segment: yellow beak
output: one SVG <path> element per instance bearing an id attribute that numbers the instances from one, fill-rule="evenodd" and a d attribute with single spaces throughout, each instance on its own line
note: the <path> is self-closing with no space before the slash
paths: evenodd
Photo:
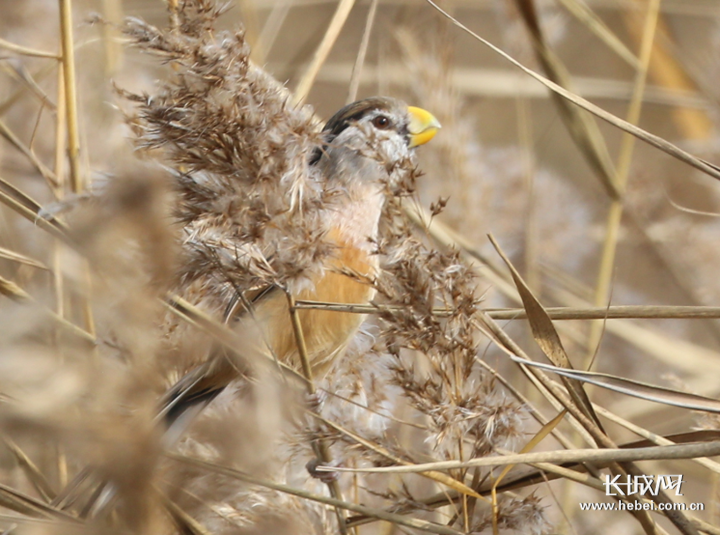
<path id="1" fill-rule="evenodd" d="M 409 106 L 408 110 L 410 117 L 410 122 L 408 128 L 410 136 L 410 140 L 409 147 L 412 148 L 426 143 L 434 137 L 441 126 L 438 120 L 429 112 L 423 109 L 417 107 Z"/>

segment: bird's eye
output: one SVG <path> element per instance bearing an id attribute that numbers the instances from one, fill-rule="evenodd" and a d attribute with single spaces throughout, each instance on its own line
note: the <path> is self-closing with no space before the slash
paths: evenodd
<path id="1" fill-rule="evenodd" d="M 387 116 L 379 115 L 372 119 L 372 125 L 379 129 L 384 130 L 389 128 L 391 124 L 390 120 Z"/>

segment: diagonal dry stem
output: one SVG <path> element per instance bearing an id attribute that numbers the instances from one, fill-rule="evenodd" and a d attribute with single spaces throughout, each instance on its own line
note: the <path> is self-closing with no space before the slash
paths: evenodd
<path id="1" fill-rule="evenodd" d="M 459 28 L 512 64 L 559 95 L 610 124 L 630 134 L 654 147 L 720 181 L 720 168 L 699 158 L 658 136 L 650 133 L 606 111 L 583 98 L 565 89 L 556 83 L 530 69 L 467 27 L 431 0 L 425 0 L 432 6 L 450 20 Z"/>
<path id="2" fill-rule="evenodd" d="M 365 60 L 378 5 L 379 0 L 371 0 L 371 2 L 367 16 L 364 30 L 354 66 L 353 66 L 346 104 L 350 104 L 356 100 L 359 88 Z"/>
<path id="3" fill-rule="evenodd" d="M 319 46 L 316 50 L 311 62 L 306 71 L 301 78 L 296 90 L 294 91 L 293 100 L 296 104 L 302 103 L 307 97 L 311 89 L 317 75 L 328 56 L 344 25 L 356 0 L 339 0 L 336 10 Z"/>

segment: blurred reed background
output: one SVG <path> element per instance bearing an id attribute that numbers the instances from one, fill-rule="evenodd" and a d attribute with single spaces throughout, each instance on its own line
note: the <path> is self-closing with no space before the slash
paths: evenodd
<path id="1" fill-rule="evenodd" d="M 311 454 L 305 417 L 290 410 L 281 384 L 270 385 L 247 412 L 216 409 L 199 420 L 181 446 L 182 453 L 217 463 L 215 469 L 164 459 L 152 421 L 154 402 L 165 387 L 157 319 L 164 309 L 159 299 L 176 259 L 176 227 L 167 223 L 174 202 L 163 161 L 155 151 L 136 152 L 123 112 L 133 114 L 133 105 L 115 90 L 155 94 L 157 81 L 182 71 L 142 52 L 119 30 L 125 17 L 138 17 L 159 28 L 169 25 L 168 5 L 158 0 L 0 0 L 0 180 L 0 380 L 2 440 L 0 451 L 0 521 L 5 533 L 137 532 L 144 533 L 335 533 L 338 529 L 332 508 L 266 485 L 269 480 L 327 496 L 326 486 L 308 479 L 303 466 Z M 429 248 L 457 252 L 475 274 L 480 308 L 522 307 L 513 279 L 486 235 L 493 235 L 542 305 L 583 310 L 611 305 L 715 306 L 720 300 L 720 198 L 717 180 L 550 95 L 549 90 L 456 26 L 429 3 L 418 0 L 233 0 L 218 22 L 218 32 L 244 26 L 252 60 L 327 118 L 347 102 L 376 94 L 395 96 L 432 111 L 444 128 L 421 152 L 415 206 L 447 205 L 419 235 Z M 720 99 L 720 5 L 711 0 L 477 0 L 439 3 L 450 15 L 527 66 L 612 113 L 710 162 L 720 162 L 716 128 Z M 343 466 L 366 467 L 467 458 L 522 449 L 541 428 L 534 411 L 550 421 L 558 412 L 490 340 L 475 331 L 479 360 L 498 371 L 498 380 L 478 362 L 459 390 L 477 393 L 476 406 L 462 408 L 447 392 L 407 378 L 408 370 L 430 376 L 441 355 L 400 364 L 380 344 L 383 322 L 374 321 L 323 384 L 352 403 L 330 396 L 323 415 L 354 434 L 324 427 Z M 718 533 L 718 464 L 701 461 L 650 461 L 639 464 L 647 474 L 685 474 L 684 502 L 704 502 L 706 511 L 689 514 L 689 525 L 652 515 L 658 526 L 626 512 L 579 512 L 580 501 L 606 501 L 603 490 L 565 478 L 504 489 L 489 504 L 430 477 L 341 473 L 343 500 L 373 509 L 350 512 L 350 529 L 360 534 L 435 533 L 663 533 Z M 665 309 L 625 312 L 629 319 L 555 321 L 573 365 L 716 398 L 720 397 L 720 315 L 717 309 Z M 718 427 L 715 417 L 586 386 L 614 443 L 673 434 Z M 87 497 L 94 487 L 76 476 L 91 464 L 123 491 L 117 508 L 96 513 Z M 526 321 L 499 316 L 500 327 L 526 352 L 543 360 Z M 532 450 L 587 448 L 592 439 L 563 421 L 556 429 L 566 440 L 547 438 Z M 487 491 L 503 468 L 491 472 L 456 468 L 451 477 Z M 217 466 L 236 467 L 263 481 L 222 473 Z M 74 72 L 62 58 L 68 46 L 75 52 Z M 63 245 L 67 228 L 72 228 L 72 246 Z M 464 452 L 464 437 L 474 444 Z"/>

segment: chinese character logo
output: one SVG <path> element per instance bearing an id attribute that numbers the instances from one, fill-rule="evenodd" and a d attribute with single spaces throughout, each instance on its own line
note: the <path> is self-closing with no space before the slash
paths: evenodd
<path id="1" fill-rule="evenodd" d="M 681 489 L 683 479 L 683 475 L 644 475 L 634 476 L 628 475 L 623 479 L 621 475 L 617 475 L 613 477 L 606 475 L 604 485 L 607 496 L 627 496 L 636 494 L 657 496 L 660 490 L 675 490 L 675 496 L 683 496 Z"/>

